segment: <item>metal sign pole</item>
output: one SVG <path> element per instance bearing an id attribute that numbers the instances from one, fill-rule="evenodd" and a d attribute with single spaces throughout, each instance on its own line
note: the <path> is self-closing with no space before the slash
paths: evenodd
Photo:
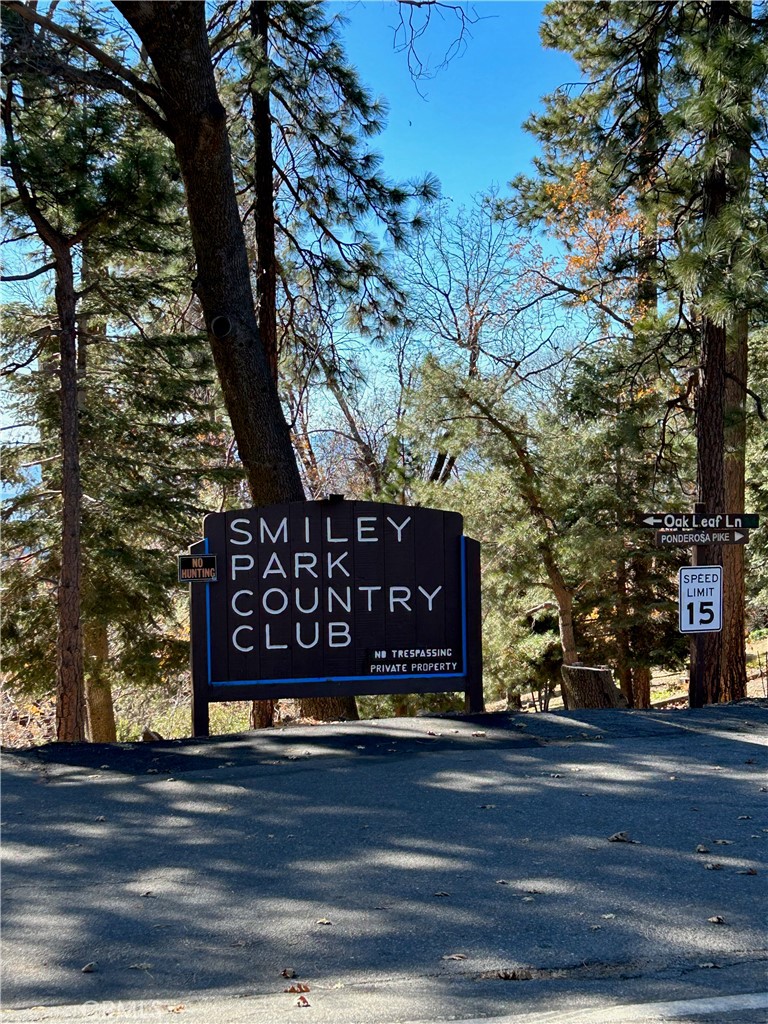
<path id="1" fill-rule="evenodd" d="M 706 671 L 707 639 L 706 634 L 698 632 L 692 635 L 690 642 L 689 706 L 693 708 L 703 707 L 706 702 Z M 706 564 L 706 549 L 702 546 L 698 545 L 692 548 L 691 561 L 692 566 Z M 703 514 L 706 510 L 705 503 L 697 502 L 694 507 L 695 514 Z"/>

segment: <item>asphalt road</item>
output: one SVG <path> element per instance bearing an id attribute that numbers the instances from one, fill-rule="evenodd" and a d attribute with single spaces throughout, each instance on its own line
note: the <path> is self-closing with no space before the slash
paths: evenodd
<path id="1" fill-rule="evenodd" d="M 108 746 L 53 746 L 3 756 L 3 1003 L 9 1021 L 166 1020 L 277 1023 L 296 1019 L 333 1024 L 499 1019 L 527 1024 L 693 1021 L 762 1024 L 768 1018 L 766 934 L 768 707 L 745 704 L 692 711 L 641 712 L 613 711 L 422 718 L 299 728 L 206 740 Z"/>

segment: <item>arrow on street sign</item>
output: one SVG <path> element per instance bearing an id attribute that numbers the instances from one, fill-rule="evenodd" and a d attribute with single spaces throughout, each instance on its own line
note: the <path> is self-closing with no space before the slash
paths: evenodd
<path id="1" fill-rule="evenodd" d="M 692 546 L 722 544 L 746 544 L 749 540 L 749 532 L 745 530 L 722 530 L 682 529 L 680 530 L 660 530 L 656 532 L 656 546 L 660 547 L 679 546 Z"/>
<path id="2" fill-rule="evenodd" d="M 759 527 L 759 515 L 748 513 L 644 513 L 639 517 L 638 526 L 668 530 L 705 529 L 722 531 L 725 530 L 743 530 Z"/>

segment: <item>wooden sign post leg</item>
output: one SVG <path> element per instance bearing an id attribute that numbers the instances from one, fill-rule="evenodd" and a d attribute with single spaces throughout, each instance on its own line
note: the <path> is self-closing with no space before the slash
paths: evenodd
<path id="1" fill-rule="evenodd" d="M 475 540 L 465 537 L 466 581 L 467 635 L 466 640 L 467 648 L 466 652 L 467 680 L 465 695 L 465 710 L 469 713 L 484 712 L 482 647 L 482 627 L 480 589 L 480 544 Z"/>

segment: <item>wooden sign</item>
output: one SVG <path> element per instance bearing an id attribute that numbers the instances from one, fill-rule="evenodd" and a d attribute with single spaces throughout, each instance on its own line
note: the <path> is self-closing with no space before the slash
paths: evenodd
<path id="1" fill-rule="evenodd" d="M 322 501 L 302 502 L 210 514 L 204 521 L 204 539 L 190 548 L 191 557 L 217 557 L 220 577 L 204 588 L 192 588 L 192 640 L 194 735 L 208 735 L 208 703 L 225 700 L 388 693 L 465 691 L 469 710 L 482 710 L 482 678 L 480 640 L 479 544 L 463 536 L 462 516 L 448 511 L 368 502 Z"/>

